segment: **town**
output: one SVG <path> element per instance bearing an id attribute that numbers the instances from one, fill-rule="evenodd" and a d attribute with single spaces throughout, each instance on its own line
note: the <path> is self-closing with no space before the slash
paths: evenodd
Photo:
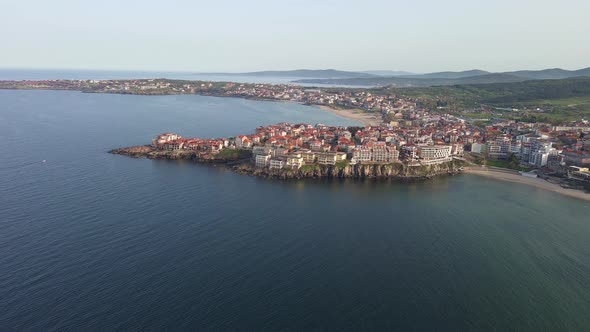
<path id="1" fill-rule="evenodd" d="M 385 112 L 393 114 L 416 107 L 416 102 L 410 99 L 404 100 L 395 95 L 387 94 L 376 94 L 364 89 L 360 90 L 325 88 L 319 89 L 287 84 L 267 84 L 197 81 L 172 80 L 166 79 L 140 79 L 136 80 L 59 80 L 21 81 L 0 81 L 0 89 L 43 89 L 72 90 L 88 92 L 150 95 L 187 94 L 195 94 L 215 96 L 236 97 L 265 100 L 287 101 L 313 105 L 322 105 L 334 107 L 350 108 L 379 113 Z"/>
<path id="2" fill-rule="evenodd" d="M 590 183 L 590 135 L 590 125 L 583 121 L 574 126 L 553 126 L 541 123 L 519 123 L 512 121 L 499 121 L 483 128 L 476 127 L 459 118 L 449 115 L 434 115 L 424 111 L 407 111 L 398 120 L 371 127 L 337 127 L 333 126 L 285 123 L 260 127 L 253 134 L 237 136 L 233 138 L 208 139 L 184 138 L 175 134 L 168 133 L 157 136 L 152 143 L 155 148 L 166 151 L 200 151 L 206 154 L 218 154 L 225 150 L 246 150 L 251 152 L 250 160 L 257 168 L 280 169 L 298 169 L 312 165 L 366 165 L 402 163 L 408 167 L 435 165 L 457 160 L 486 165 L 495 168 L 512 168 L 528 176 L 555 177 Z"/>
<path id="3" fill-rule="evenodd" d="M 425 130 L 418 130 L 410 128 L 376 127 L 336 127 L 319 124 L 314 126 L 309 124 L 292 124 L 284 123 L 256 128 L 256 133 L 249 135 L 240 135 L 234 138 L 207 139 L 183 138 L 178 134 L 166 133 L 158 136 L 151 142 L 155 148 L 168 151 L 197 151 L 216 154 L 221 153 L 225 149 L 251 150 L 252 162 L 258 167 L 276 169 L 298 169 L 306 165 L 317 164 L 321 165 L 386 164 L 404 162 L 410 165 L 431 165 L 451 161 L 453 157 L 462 157 L 464 145 L 456 140 L 459 135 L 453 134 L 455 130 L 449 121 L 448 132 L 440 136 L 427 135 Z M 460 121 L 456 127 L 461 129 Z"/>
<path id="4" fill-rule="evenodd" d="M 590 182 L 590 124 L 584 119 L 562 125 L 537 122 L 525 122 L 493 117 L 484 125 L 466 117 L 446 114 L 425 105 L 416 99 L 390 94 L 380 94 L 367 89 L 311 88 L 286 84 L 269 84 L 148 79 L 134 80 L 74 80 L 0 81 L 0 89 L 55 89 L 91 92 L 156 95 L 177 94 L 197 94 L 214 96 L 286 101 L 337 108 L 362 110 L 377 115 L 381 120 L 379 125 L 347 128 L 322 125 L 282 124 L 257 128 L 255 133 L 228 139 L 213 139 L 184 138 L 174 134 L 160 135 L 154 142 L 154 147 L 167 151 L 194 151 L 211 156 L 233 150 L 245 150 L 250 152 L 253 163 L 258 167 L 299 169 L 306 165 L 381 164 L 402 163 L 409 166 L 435 165 L 459 159 L 489 166 L 526 171 L 527 175 L 564 178 L 585 182 Z"/>

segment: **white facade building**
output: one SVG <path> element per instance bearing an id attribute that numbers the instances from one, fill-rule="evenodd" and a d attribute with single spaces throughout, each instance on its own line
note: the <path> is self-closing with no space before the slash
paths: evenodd
<path id="1" fill-rule="evenodd" d="M 428 165 L 437 164 L 450 161 L 452 160 L 451 153 L 452 147 L 448 145 L 435 145 L 431 146 L 426 146 L 418 147 L 418 156 L 420 159 L 420 163 L 424 165 Z"/>

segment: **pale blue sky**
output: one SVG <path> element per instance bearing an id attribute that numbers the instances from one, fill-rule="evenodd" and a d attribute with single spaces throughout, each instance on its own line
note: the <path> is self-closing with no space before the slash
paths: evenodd
<path id="1" fill-rule="evenodd" d="M 557 67 L 576 69 L 590 66 L 590 0 L 549 1 L 545 0 L 496 0 L 492 1 L 460 0 L 437 1 L 431 0 L 294 1 L 286 0 L 200 1 L 107 0 L 95 1 L 73 0 L 0 0 L 0 68 L 53 68 L 188 71 L 249 71 L 270 69 L 331 68 L 346 70 L 388 69 L 421 72 L 478 68 L 493 71 Z"/>

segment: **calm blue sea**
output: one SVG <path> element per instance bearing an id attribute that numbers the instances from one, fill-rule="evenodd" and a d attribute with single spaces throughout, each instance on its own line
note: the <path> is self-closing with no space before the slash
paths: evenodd
<path id="1" fill-rule="evenodd" d="M 384 181 L 274 181 L 235 174 L 223 168 L 184 162 L 135 159 L 105 153 L 112 148 L 146 143 L 156 134 L 168 130 L 189 136 L 218 137 L 251 132 L 256 126 L 284 121 L 338 124 L 355 124 L 315 108 L 294 104 L 196 96 L 134 96 L 51 91 L 0 91 L 0 330 L 6 330 L 365 330 L 588 330 L 590 320 L 590 203 L 525 186 L 465 175 L 407 184 Z"/>

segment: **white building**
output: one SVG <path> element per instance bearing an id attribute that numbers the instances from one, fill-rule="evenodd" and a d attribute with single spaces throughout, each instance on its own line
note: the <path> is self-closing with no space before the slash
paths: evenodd
<path id="1" fill-rule="evenodd" d="M 268 155 L 272 153 L 273 152 L 273 148 L 272 147 L 262 146 L 254 146 L 252 149 L 252 153 L 254 156 L 261 155 Z"/>
<path id="2" fill-rule="evenodd" d="M 270 165 L 270 155 L 256 155 L 255 159 L 255 163 L 256 167 L 266 167 Z"/>
<path id="3" fill-rule="evenodd" d="M 352 156 L 355 160 L 357 162 L 367 162 L 371 161 L 372 157 L 372 152 L 370 148 L 365 146 L 361 146 L 354 149 L 353 148 Z"/>
<path id="4" fill-rule="evenodd" d="M 170 133 L 163 133 L 152 140 L 152 145 L 156 147 L 160 147 L 163 144 L 172 141 L 182 138 L 181 136 L 176 134 Z"/>
<path id="5" fill-rule="evenodd" d="M 418 156 L 420 159 L 421 164 L 426 165 L 438 164 L 440 163 L 447 162 L 452 160 L 451 153 L 452 147 L 449 145 L 434 145 L 430 146 L 426 146 L 418 147 Z"/>
<path id="6" fill-rule="evenodd" d="M 304 159 L 300 153 L 296 153 L 296 154 L 287 155 L 286 166 L 294 169 L 298 169 L 305 164 L 305 163 Z"/>
<path id="7" fill-rule="evenodd" d="M 275 158 L 271 158 L 270 161 L 269 168 L 272 169 L 282 169 L 285 165 L 286 164 L 284 159 Z"/>
<path id="8" fill-rule="evenodd" d="M 506 137 L 499 137 L 494 140 L 487 142 L 487 154 L 490 159 L 506 159 L 510 153 L 511 147 L 511 142 L 510 138 Z"/>
<path id="9" fill-rule="evenodd" d="M 375 162 L 386 163 L 390 163 L 397 162 L 399 159 L 399 151 L 398 151 L 393 147 L 389 147 L 386 146 L 382 147 L 376 147 L 372 148 L 372 158 L 371 160 Z"/>
<path id="10" fill-rule="evenodd" d="M 321 164 L 330 165 L 334 165 L 338 162 L 341 161 L 346 160 L 346 154 L 341 152 L 325 152 L 321 153 L 316 153 L 317 161 L 317 163 Z"/>
<path id="11" fill-rule="evenodd" d="M 481 143 L 475 142 L 472 144 L 471 145 L 471 152 L 476 153 L 485 153 L 486 151 L 486 147 L 485 143 Z"/>
<path id="12" fill-rule="evenodd" d="M 540 167 L 546 166 L 550 155 L 554 155 L 558 153 L 556 149 L 552 147 L 552 142 L 547 142 L 537 141 L 533 146 L 529 160 L 529 163 L 534 165 Z"/>

